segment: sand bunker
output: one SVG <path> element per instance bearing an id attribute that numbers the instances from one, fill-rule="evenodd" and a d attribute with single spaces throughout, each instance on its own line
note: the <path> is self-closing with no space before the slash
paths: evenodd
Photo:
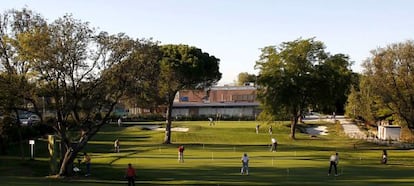
<path id="1" fill-rule="evenodd" d="M 148 130 L 164 131 L 165 131 L 165 128 L 163 128 L 159 125 L 145 125 L 140 127 L 143 129 Z M 189 128 L 179 127 L 175 127 L 171 128 L 171 131 L 184 132 L 188 132 L 189 130 Z"/>
<path id="2" fill-rule="evenodd" d="M 310 134 L 311 135 L 328 135 L 327 127 L 325 126 L 318 126 L 316 127 L 310 127 L 306 128 L 306 133 Z"/>
<path id="3" fill-rule="evenodd" d="M 188 132 L 189 130 L 189 128 L 178 127 L 175 127 L 171 128 L 171 131 L 184 132 Z M 154 130 L 161 131 L 165 131 L 165 128 L 157 128 Z"/>

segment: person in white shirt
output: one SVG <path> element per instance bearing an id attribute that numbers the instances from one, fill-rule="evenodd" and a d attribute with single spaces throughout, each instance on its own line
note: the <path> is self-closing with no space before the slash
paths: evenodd
<path id="1" fill-rule="evenodd" d="M 120 152 L 120 145 L 118 137 L 114 142 L 114 150 L 117 154 L 118 153 Z"/>
<path id="2" fill-rule="evenodd" d="M 388 157 L 387 153 L 387 149 L 386 151 L 384 148 L 382 156 L 382 161 L 381 162 L 382 164 L 386 164 L 387 162 Z"/>
<path id="3" fill-rule="evenodd" d="M 328 177 L 331 173 L 332 167 L 334 167 L 335 171 L 335 176 L 338 176 L 337 171 L 337 166 L 339 162 L 339 156 L 337 152 L 336 153 L 330 156 L 330 165 L 328 175 Z"/>
<path id="4" fill-rule="evenodd" d="M 271 150 L 269 151 L 274 152 L 277 150 L 277 140 L 275 138 L 271 138 L 272 145 L 271 143 L 272 147 L 271 145 Z"/>
<path id="5" fill-rule="evenodd" d="M 117 122 L 119 128 L 120 127 L 122 126 L 122 119 L 120 117 Z"/>
<path id="6" fill-rule="evenodd" d="M 241 174 L 245 174 L 244 173 L 247 175 L 249 174 L 248 165 L 249 161 L 249 157 L 248 157 L 247 153 L 244 153 L 244 154 L 241 159 L 242 163 Z"/>
<path id="7" fill-rule="evenodd" d="M 214 119 L 211 117 L 207 118 L 209 119 L 209 125 L 211 126 L 215 125 Z"/>

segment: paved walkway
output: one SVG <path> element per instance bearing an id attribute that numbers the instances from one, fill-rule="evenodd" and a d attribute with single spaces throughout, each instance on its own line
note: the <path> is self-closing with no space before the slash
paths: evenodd
<path id="1" fill-rule="evenodd" d="M 391 146 L 395 146 L 406 149 L 414 149 L 414 144 L 396 141 L 382 140 L 380 140 L 372 136 L 370 137 L 359 129 L 356 123 L 350 119 L 346 118 L 342 115 L 338 116 L 337 115 L 335 119 L 339 121 L 346 135 L 350 137 L 350 138 L 366 140 L 367 141 L 381 145 Z M 330 116 L 323 118 L 322 118 L 318 116 L 312 116 L 307 118 L 307 120 L 317 119 L 322 120 L 329 122 L 335 122 L 335 120 Z"/>
<path id="2" fill-rule="evenodd" d="M 343 128 L 346 135 L 347 135 L 351 138 L 360 139 L 367 139 L 367 135 L 359 129 L 355 122 L 354 122 L 350 119 L 346 118 L 342 115 L 338 115 L 334 118 L 339 121 Z M 304 119 L 304 121 L 321 120 L 334 123 L 335 121 L 332 116 L 326 116 L 322 117 L 318 114 L 314 115 L 308 116 Z M 315 128 L 308 128 L 308 133 L 321 135 L 322 131 Z"/>
<path id="3" fill-rule="evenodd" d="M 345 134 L 351 138 L 358 139 L 367 139 L 367 135 L 359 129 L 355 122 L 354 122 L 350 119 L 346 118 L 342 115 L 339 115 L 335 116 L 335 119 L 339 121 L 342 126 L 342 127 L 344 130 Z M 334 123 L 335 121 L 332 116 L 326 116 L 322 117 L 319 115 L 312 115 L 306 117 L 305 121 L 308 120 L 321 120 Z"/>
<path id="4" fill-rule="evenodd" d="M 352 138 L 359 139 L 366 139 L 367 137 L 367 135 L 359 129 L 355 122 L 352 121 L 352 120 L 344 118 L 345 117 L 341 116 L 337 118 L 342 126 L 344 130 L 345 134 Z"/>

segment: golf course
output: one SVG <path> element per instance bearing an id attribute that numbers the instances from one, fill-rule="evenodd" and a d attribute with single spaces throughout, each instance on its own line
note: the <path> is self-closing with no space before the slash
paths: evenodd
<path id="1" fill-rule="evenodd" d="M 165 132 L 161 130 L 153 130 L 154 123 L 124 124 L 121 128 L 114 124 L 108 124 L 91 140 L 83 151 L 88 153 L 91 158 L 91 175 L 86 177 L 81 173 L 85 168 L 83 164 L 77 165 L 81 171 L 77 176 L 62 178 L 49 178 L 49 157 L 46 139 L 37 139 L 35 145 L 35 152 L 34 159 L 30 161 L 30 151 L 29 144 L 25 145 L 25 160 L 21 159 L 18 145 L 10 145 L 9 154 L 5 156 L 0 156 L 0 185 L 16 186 L 21 185 L 39 186 L 50 185 L 83 185 L 87 186 L 98 185 L 127 185 L 124 177 L 127 164 L 131 163 L 137 172 L 136 184 L 141 185 L 349 185 L 414 185 L 414 179 L 412 171 L 414 167 L 412 150 L 386 146 L 381 146 L 361 140 L 350 139 L 344 134 L 340 125 L 322 121 L 310 122 L 305 124 L 301 124 L 299 128 L 321 126 L 326 126 L 328 130 L 328 135 L 311 136 L 298 130 L 296 140 L 290 140 L 289 135 L 289 121 L 266 124 L 254 121 L 217 121 L 214 126 L 209 126 L 209 121 L 174 121 L 172 127 L 189 128 L 186 132 L 172 130 L 172 144 L 162 144 Z M 328 175 L 329 163 L 329 156 L 335 152 L 339 152 L 338 176 Z M 249 175 L 240 174 L 241 158 L 245 152 L 249 157 Z M 177 162 L 177 148 L 180 144 L 185 146 L 183 163 Z M 387 149 L 389 158 L 388 164 L 380 164 L 380 158 L 383 149 Z M 270 152 L 271 137 L 277 138 L 278 143 L 277 152 Z M 120 152 L 115 154 L 113 143 L 118 138 L 120 142 Z M 254 128 L 260 123 L 260 131 L 257 135 Z M 268 134 L 268 129 L 271 124 L 273 128 L 273 134 Z M 83 154 L 79 154 L 80 160 Z"/>

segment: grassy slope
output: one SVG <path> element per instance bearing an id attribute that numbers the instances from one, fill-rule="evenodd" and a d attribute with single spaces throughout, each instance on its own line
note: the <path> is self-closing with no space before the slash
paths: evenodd
<path id="1" fill-rule="evenodd" d="M 339 128 L 332 124 L 325 124 L 329 126 L 330 134 L 312 140 L 309 135 L 297 133 L 298 140 L 293 141 L 288 138 L 289 128 L 283 123 L 278 123 L 273 126 L 273 135 L 279 142 L 278 152 L 269 152 L 270 136 L 267 132 L 268 126 L 263 125 L 259 134 L 255 133 L 256 122 L 237 121 L 233 122 L 221 121 L 212 127 L 208 126 L 208 122 L 176 122 L 172 125 L 190 128 L 189 132 L 173 132 L 172 145 L 161 145 L 164 133 L 160 131 L 142 130 L 140 126 L 121 127 L 109 126 L 105 128 L 90 142 L 85 150 L 92 155 L 92 177 L 77 177 L 65 180 L 46 179 L 44 176 L 48 174 L 46 143 L 37 142 L 36 160 L 30 161 L 20 161 L 14 157 L 0 157 L 0 185 L 73 185 L 74 183 L 82 185 L 109 185 L 126 184 L 122 177 L 127 163 L 132 163 L 137 170 L 138 178 L 137 183 L 161 185 L 171 184 L 210 185 L 324 185 L 328 183 L 338 185 L 390 185 L 414 185 L 414 180 L 411 171 L 414 166 L 411 151 L 394 149 L 389 149 L 390 164 L 386 165 L 379 164 L 379 159 L 382 147 L 360 141 L 348 139 L 335 130 Z M 329 155 L 337 150 L 340 154 L 339 172 L 343 174 L 339 177 L 327 176 L 328 162 Z M 245 151 L 250 155 L 250 176 L 240 176 L 240 158 Z M 185 145 L 185 163 L 177 163 L 177 147 L 180 143 Z M 114 138 L 120 138 L 121 144 L 121 153 L 112 153 Z"/>

